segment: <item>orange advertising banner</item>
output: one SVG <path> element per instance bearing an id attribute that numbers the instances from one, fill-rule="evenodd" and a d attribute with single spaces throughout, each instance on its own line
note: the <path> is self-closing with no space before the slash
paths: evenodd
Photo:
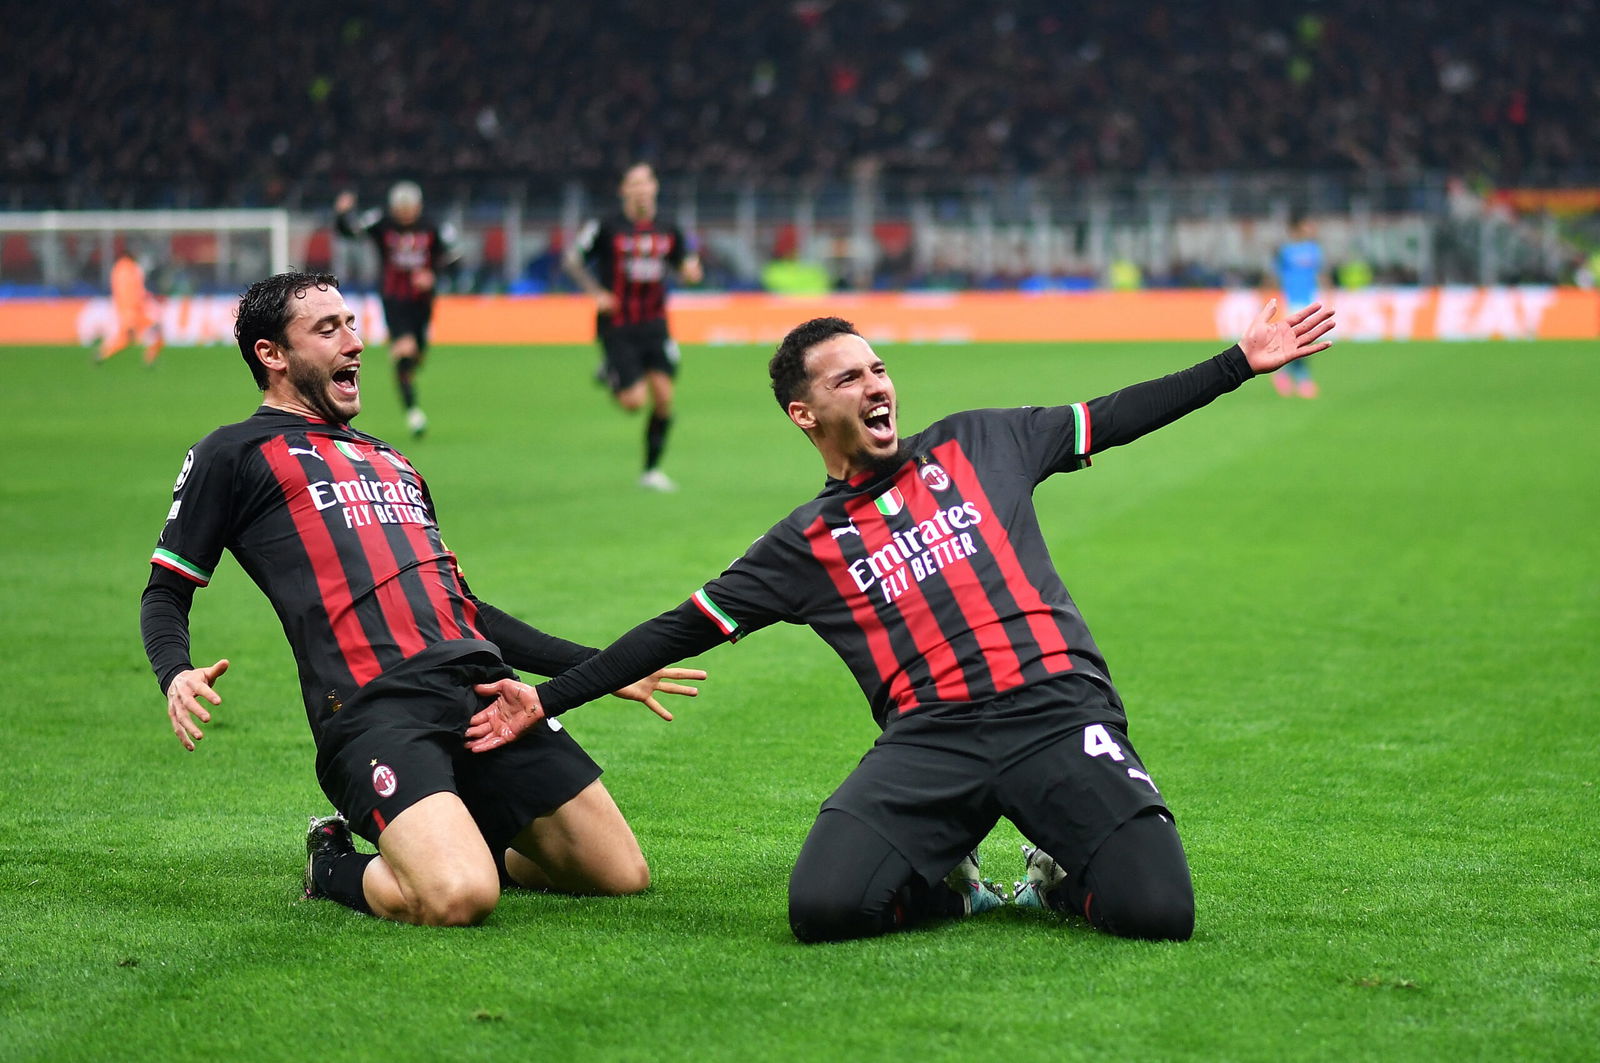
<path id="1" fill-rule="evenodd" d="M 672 331 L 680 343 L 774 345 L 791 326 L 814 316 L 840 316 L 851 320 L 866 337 L 881 343 L 1038 342 L 1235 339 L 1271 293 L 1251 290 L 1173 290 L 1169 291 L 1063 293 L 968 292 L 952 293 L 844 293 L 813 297 L 683 292 L 673 296 Z M 1337 336 L 1342 340 L 1600 338 L 1600 292 L 1576 288 L 1519 287 L 1376 288 L 1332 294 L 1339 318 Z M 534 297 L 444 296 L 439 299 L 433 333 L 438 343 L 479 344 L 590 343 L 594 338 L 594 305 L 582 295 Z M 92 344 L 114 327 L 115 313 L 108 299 L 0 300 L 0 344 Z M 233 298 L 220 296 L 165 299 L 159 315 L 170 344 L 232 343 Z M 380 301 L 367 295 L 350 297 L 365 335 L 376 342 L 385 339 Z"/>

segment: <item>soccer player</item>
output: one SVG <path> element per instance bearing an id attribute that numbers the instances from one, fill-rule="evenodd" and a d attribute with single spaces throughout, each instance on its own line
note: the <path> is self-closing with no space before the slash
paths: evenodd
<path id="1" fill-rule="evenodd" d="M 130 251 L 124 249 L 116 258 L 110 273 L 111 296 L 117 323 L 114 331 L 104 337 L 96 362 L 104 362 L 135 342 L 145 343 L 144 365 L 154 365 L 164 345 L 163 329 L 157 318 L 157 305 L 146 286 L 144 270 Z"/>
<path id="2" fill-rule="evenodd" d="M 335 200 L 336 229 L 347 237 L 369 236 L 379 252 L 382 274 L 380 293 L 390 340 L 390 351 L 409 430 L 414 437 L 423 436 L 429 421 L 419 405 L 415 380 L 427 353 L 438 273 L 458 258 L 453 228 L 435 224 L 423 216 L 423 196 L 418 184 L 403 180 L 389 189 L 387 212 L 377 208 L 357 215 L 355 194 L 344 192 Z"/>
<path id="3" fill-rule="evenodd" d="M 1050 559 L 1031 498 L 1050 475 L 1085 468 L 1093 456 L 1167 424 L 1264 373 L 1326 348 L 1333 314 L 1314 305 L 1275 323 L 1269 302 L 1234 347 L 1189 369 L 1081 403 L 957 413 L 903 439 L 895 389 L 885 364 L 849 323 L 835 317 L 810 320 L 788 333 L 769 364 L 777 403 L 817 448 L 828 476 L 822 492 L 771 528 L 725 571 L 680 606 L 630 631 L 602 654 L 538 687 L 502 680 L 478 690 L 498 695 L 466 732 L 474 749 L 495 750 L 538 721 L 659 666 L 782 621 L 810 625 L 851 668 L 883 733 L 858 766 L 823 804 L 790 877 L 789 916 L 794 935 L 807 942 L 871 936 L 936 915 L 970 914 L 1002 903 L 997 890 L 981 882 L 971 851 L 1003 815 L 1033 842 L 1012 898 L 1018 904 L 1077 912 L 1106 933 L 1135 938 L 1184 940 L 1192 934 L 1195 907 L 1186 857 L 1164 799 L 1128 737 L 1124 709 L 1105 662 Z"/>
<path id="4" fill-rule="evenodd" d="M 645 432 L 645 460 L 639 486 L 656 491 L 676 491 L 676 485 L 659 467 L 673 415 L 674 381 L 679 360 L 678 348 L 670 335 L 666 314 L 668 269 L 685 283 L 696 284 L 704 277 L 701 262 L 678 226 L 657 222 L 658 181 L 651 165 L 641 162 L 627 169 L 620 184 L 621 215 L 587 222 L 562 260 L 567 273 L 596 301 L 597 336 L 603 352 L 603 373 L 620 408 L 631 413 L 651 404 Z"/>
<path id="5" fill-rule="evenodd" d="M 147 653 L 166 695 L 171 728 L 186 750 L 196 748 L 228 660 L 197 668 L 190 664 L 188 617 L 195 589 L 207 585 L 225 547 L 273 603 L 296 658 L 322 789 L 343 814 L 311 821 L 305 893 L 403 922 L 461 926 L 485 919 L 497 904 L 502 878 L 525 887 L 589 894 L 629 894 L 646 888 L 650 872 L 630 828 L 599 778 L 600 769 L 563 729 L 542 727 L 494 760 L 470 756 L 463 737 L 470 716 L 490 699 L 473 694 L 473 684 L 512 675 L 509 665 L 550 676 L 596 652 L 538 630 L 475 598 L 441 537 L 428 488 L 405 455 L 349 425 L 360 409 L 361 343 L 353 316 L 330 274 L 283 273 L 255 283 L 240 300 L 235 331 L 241 353 L 264 399 L 251 418 L 214 430 L 187 453 L 141 603 L 141 626 Z M 704 672 L 673 669 L 617 692 L 670 719 L 653 694 L 695 692 L 670 680 L 700 678 Z M 357 853 L 350 830 L 376 844 L 379 854 Z"/>
<path id="6" fill-rule="evenodd" d="M 1291 240 L 1280 247 L 1275 255 L 1275 269 L 1286 307 L 1303 307 L 1319 301 L 1321 279 L 1324 268 L 1323 250 L 1316 238 L 1316 224 L 1310 217 L 1296 215 L 1291 222 Z M 1278 393 L 1286 397 L 1295 394 L 1309 399 L 1318 397 L 1318 386 L 1312 378 L 1309 360 L 1301 359 L 1290 363 L 1273 375 L 1273 383 Z"/>

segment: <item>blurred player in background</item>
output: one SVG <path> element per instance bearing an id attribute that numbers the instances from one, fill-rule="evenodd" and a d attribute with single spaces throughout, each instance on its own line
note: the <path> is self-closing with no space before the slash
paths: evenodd
<path id="1" fill-rule="evenodd" d="M 625 172 L 620 187 L 621 215 L 586 222 L 562 262 L 567 272 L 595 301 L 597 308 L 597 337 L 603 350 L 603 374 L 622 410 L 636 412 L 649 400 L 650 412 L 646 427 L 644 468 L 639 484 L 656 491 L 675 491 L 676 484 L 659 468 L 673 414 L 674 382 L 679 359 L 677 346 L 669 334 L 666 312 L 668 270 L 688 284 L 698 283 L 703 277 L 702 263 L 677 225 L 657 223 L 658 181 L 651 165 L 639 162 Z"/>
<path id="2" fill-rule="evenodd" d="M 544 718 L 672 662 L 781 621 L 810 625 L 850 667 L 883 733 L 843 784 L 824 803 L 790 875 L 789 918 L 795 936 L 809 942 L 873 936 L 929 917 L 969 915 L 1004 903 L 1000 890 L 980 880 L 974 849 L 1004 815 L 1032 842 L 1011 898 L 1018 905 L 1076 912 L 1107 933 L 1133 938 L 1182 940 L 1192 936 L 1195 903 L 1184 849 L 1164 800 L 1128 738 L 1125 710 L 1099 650 L 1054 566 L 1034 510 L 1034 489 L 1049 476 L 1088 467 L 1092 455 L 1132 441 L 1291 361 L 1325 349 L 1333 314 L 1314 305 L 1274 322 L 1275 300 L 1261 309 L 1236 346 L 1191 368 L 1081 403 L 956 413 L 909 437 L 898 436 L 896 392 L 884 364 L 853 326 L 837 317 L 810 320 L 790 332 L 769 364 L 774 396 L 819 452 L 828 477 L 822 492 L 771 528 L 739 559 L 680 606 L 632 630 L 597 657 L 537 688 L 504 680 L 478 690 L 499 695 L 467 730 L 474 749 L 493 749 Z M 783 720 L 769 715 L 754 726 L 782 731 Z M 803 691 L 789 712 L 808 711 Z"/>
<path id="3" fill-rule="evenodd" d="M 240 300 L 235 336 L 264 402 L 248 420 L 216 429 L 190 450 L 180 471 L 141 604 L 141 628 L 148 657 L 166 696 L 170 727 L 186 749 L 193 750 L 220 699 L 214 690 L 229 661 L 195 669 L 189 659 L 189 615 L 196 588 L 206 586 L 226 547 L 272 602 L 294 654 L 317 751 L 317 781 L 340 814 L 312 820 L 307 839 L 306 897 L 326 897 L 357 910 L 404 922 L 444 925 L 477 924 L 496 907 L 502 883 L 580 894 L 627 895 L 647 888 L 650 873 L 633 833 L 601 781 L 599 766 L 560 727 L 539 729 L 497 761 L 468 754 L 463 738 L 470 716 L 490 700 L 474 694 L 473 684 L 512 675 L 509 665 L 553 676 L 596 652 L 538 630 L 475 597 L 441 537 L 427 485 L 402 453 L 349 425 L 360 409 L 360 355 L 355 319 L 329 274 L 285 273 L 259 281 Z M 675 669 L 619 693 L 670 719 L 653 697 L 657 691 L 692 695 L 693 690 L 658 678 L 703 678 L 705 673 Z M 356 852 L 351 828 L 379 848 L 378 855 Z"/>
<path id="4" fill-rule="evenodd" d="M 1290 240 L 1279 248 L 1275 257 L 1275 269 L 1286 311 L 1308 306 L 1319 301 L 1324 271 L 1324 257 L 1322 248 L 1316 237 L 1316 223 L 1308 217 L 1298 214 L 1291 221 Z M 1278 394 L 1285 396 L 1295 394 L 1308 399 L 1318 397 L 1318 387 L 1312 377 L 1308 358 L 1291 362 L 1274 375 L 1273 382 Z"/>
<path id="5" fill-rule="evenodd" d="M 390 348 L 409 431 L 420 438 L 429 424 L 418 402 L 415 378 L 426 356 L 439 272 L 458 258 L 452 227 L 436 225 L 423 216 L 423 194 L 415 182 L 401 181 L 389 189 L 387 212 L 377 208 L 356 214 L 357 197 L 351 192 L 342 193 L 335 202 L 337 231 L 348 237 L 369 236 L 379 252 L 382 271 L 380 291 L 390 342 Z"/>
<path id="6" fill-rule="evenodd" d="M 130 250 L 124 249 L 116 258 L 110 273 L 111 296 L 116 322 L 115 329 L 104 337 L 96 362 L 104 362 L 135 342 L 145 343 L 144 365 L 153 365 L 164 346 L 163 330 L 159 322 L 159 304 L 147 290 L 144 271 Z"/>

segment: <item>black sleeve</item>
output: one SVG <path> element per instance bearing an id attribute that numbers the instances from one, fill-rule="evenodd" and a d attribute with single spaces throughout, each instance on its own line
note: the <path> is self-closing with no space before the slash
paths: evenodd
<path id="1" fill-rule="evenodd" d="M 141 599 L 140 626 L 146 653 L 163 694 L 178 673 L 190 668 L 188 618 L 197 584 L 157 565 L 152 565 L 151 576 Z"/>
<path id="2" fill-rule="evenodd" d="M 725 637 L 692 602 L 687 601 L 679 606 L 637 626 L 600 653 L 582 664 L 538 686 L 536 690 L 546 714 L 553 716 L 634 682 L 672 663 L 701 653 L 725 641 Z"/>
<path id="3" fill-rule="evenodd" d="M 1254 375 L 1240 348 L 1236 345 L 1214 357 L 1185 370 L 1128 387 L 1088 402 L 1089 453 L 1098 453 L 1108 448 L 1128 443 L 1206 405 L 1222 395 L 1235 390 Z"/>
<path id="4" fill-rule="evenodd" d="M 546 676 L 555 676 L 595 656 L 600 651 L 546 633 L 492 605 L 472 597 L 477 609 L 478 627 L 485 637 L 499 647 L 506 663 L 518 669 Z"/>

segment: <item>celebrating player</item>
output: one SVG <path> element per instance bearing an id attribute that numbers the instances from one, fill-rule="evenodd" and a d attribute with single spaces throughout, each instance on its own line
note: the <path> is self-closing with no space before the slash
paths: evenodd
<path id="1" fill-rule="evenodd" d="M 1326 348 L 1333 314 L 1315 305 L 1274 324 L 1270 302 L 1234 347 L 1187 370 L 1072 405 L 958 412 L 905 439 L 899 436 L 897 394 L 883 362 L 849 323 L 834 317 L 811 320 L 789 332 L 769 364 L 777 402 L 817 448 L 829 478 L 822 492 L 774 526 L 724 572 L 677 608 L 633 629 L 599 656 L 535 689 L 511 681 L 478 688 L 499 696 L 467 730 L 474 749 L 496 749 L 538 721 L 658 667 L 781 621 L 810 625 L 851 668 L 884 732 L 843 784 L 824 802 L 789 880 L 789 922 L 802 942 L 874 935 L 934 915 L 971 914 L 1003 903 L 998 890 L 980 881 L 972 849 L 1004 815 L 1038 848 L 1025 847 L 1026 876 L 1012 895 L 1018 904 L 1080 912 L 1101 930 L 1126 937 L 1184 940 L 1193 933 L 1193 894 L 1185 854 L 1164 800 L 1128 738 L 1123 707 L 1098 648 L 1051 562 L 1031 499 L 1036 486 L 1051 474 L 1084 468 L 1092 456 L 1163 426 L 1263 373 Z"/>
<path id="2" fill-rule="evenodd" d="M 426 432 L 428 421 L 418 402 L 415 378 L 427 354 L 438 272 L 458 258 L 451 228 L 435 225 L 424 217 L 422 192 L 414 182 L 401 181 L 388 190 L 388 212 L 375 208 L 358 216 L 355 212 L 357 200 L 353 193 L 342 193 L 335 202 L 337 231 L 352 238 L 364 235 L 373 240 L 380 256 L 382 271 L 380 291 L 390 342 L 390 350 L 409 429 L 414 437 Z"/>
<path id="3" fill-rule="evenodd" d="M 317 779 L 340 815 L 313 820 L 307 841 L 306 893 L 402 922 L 450 925 L 478 923 L 496 907 L 502 873 L 521 886 L 587 894 L 631 894 L 647 887 L 650 873 L 631 830 L 601 781 L 597 764 L 559 727 L 543 727 L 491 760 L 468 755 L 462 738 L 470 716 L 489 700 L 474 694 L 473 684 L 511 676 L 510 665 L 545 675 L 555 674 L 596 652 L 535 629 L 475 597 L 441 539 L 428 487 L 401 452 L 349 426 L 360 409 L 361 342 L 351 313 L 330 274 L 285 273 L 253 284 L 240 301 L 235 330 L 240 351 L 265 399 L 251 418 L 213 431 L 187 453 L 155 554 L 140 614 L 146 650 L 167 699 L 171 728 L 187 750 L 200 740 L 228 660 L 197 669 L 189 661 L 188 615 L 196 587 L 206 586 L 225 546 L 272 602 L 296 657 L 308 718 L 317 744 Z M 653 694 L 696 692 L 669 680 L 703 678 L 704 672 L 671 669 L 616 692 L 670 719 Z M 350 838 L 352 826 L 382 854 L 357 854 Z"/>
<path id="4" fill-rule="evenodd" d="M 113 307 L 117 322 L 114 330 L 105 336 L 96 362 L 104 362 L 135 342 L 145 343 L 144 365 L 154 365 L 164 345 L 163 329 L 158 319 L 158 306 L 146 287 L 144 270 L 130 251 L 124 250 L 117 257 L 110 274 L 110 284 Z"/>
<path id="5" fill-rule="evenodd" d="M 621 216 L 587 222 L 564 258 L 564 268 L 597 305 L 597 335 L 603 352 L 605 376 L 620 407 L 629 413 L 643 408 L 648 397 L 651 408 L 646 427 L 644 470 L 639 480 L 640 486 L 657 491 L 675 491 L 676 484 L 659 468 L 671 422 L 679 350 L 668 331 L 666 275 L 670 266 L 685 283 L 697 283 L 703 278 L 702 266 L 679 227 L 656 223 L 659 184 L 651 166 L 641 162 L 627 169 L 620 186 Z"/>

